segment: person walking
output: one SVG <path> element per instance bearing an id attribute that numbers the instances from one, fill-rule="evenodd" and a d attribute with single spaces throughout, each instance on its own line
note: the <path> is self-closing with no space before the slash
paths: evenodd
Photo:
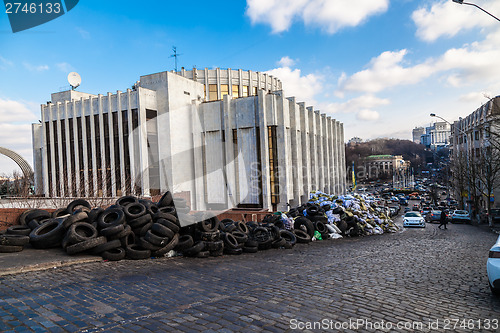
<path id="1" fill-rule="evenodd" d="M 443 209 L 441 212 L 440 219 L 440 223 L 438 227 L 440 230 L 442 225 L 443 227 L 444 225 L 444 229 L 447 229 L 447 220 L 446 213 Z"/>

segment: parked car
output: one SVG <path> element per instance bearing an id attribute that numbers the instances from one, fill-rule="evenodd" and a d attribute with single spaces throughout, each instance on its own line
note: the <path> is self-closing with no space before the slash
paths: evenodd
<path id="1" fill-rule="evenodd" d="M 489 252 L 487 263 L 487 272 L 489 281 L 489 285 L 492 292 L 495 296 L 500 296 L 500 235 L 496 242 L 492 247 Z"/>
<path id="2" fill-rule="evenodd" d="M 399 200 L 399 204 L 401 205 L 408 206 L 408 201 L 404 198 L 400 198 Z"/>
<path id="3" fill-rule="evenodd" d="M 431 208 L 428 206 L 424 206 L 423 208 L 422 206 L 422 211 L 421 211 L 424 216 L 428 214 L 430 211 L 431 213 Z"/>
<path id="4" fill-rule="evenodd" d="M 426 224 L 425 225 L 425 220 L 419 212 L 412 211 L 407 213 L 406 213 L 403 218 L 403 226 L 406 227 L 412 227 L 412 226 L 425 228 Z"/>
<path id="5" fill-rule="evenodd" d="M 454 223 L 471 223 L 471 218 L 468 212 L 464 210 L 455 210 L 451 215 L 451 222 Z"/>
<path id="6" fill-rule="evenodd" d="M 500 209 L 492 209 L 490 210 L 492 217 L 493 223 L 500 223 Z"/>
<path id="7" fill-rule="evenodd" d="M 433 223 L 434 222 L 440 222 L 441 212 L 441 211 L 436 210 L 432 210 L 431 212 L 426 215 L 426 218 L 427 222 Z"/>

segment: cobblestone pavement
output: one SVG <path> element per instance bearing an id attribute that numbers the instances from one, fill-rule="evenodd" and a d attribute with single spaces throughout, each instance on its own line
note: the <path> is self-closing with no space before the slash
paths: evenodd
<path id="1" fill-rule="evenodd" d="M 0 277 L 0 332 L 63 332 L 148 332 L 177 331 L 193 332 L 266 331 L 284 331 L 296 328 L 308 328 L 316 322 L 315 331 L 370 332 L 380 331 L 395 332 L 458 332 L 500 332 L 493 320 L 500 318 L 500 300 L 491 296 L 487 282 L 485 263 L 488 251 L 497 236 L 468 225 L 449 225 L 449 230 L 438 230 L 436 223 L 424 229 L 410 229 L 398 234 L 316 242 L 306 245 L 299 244 L 293 250 L 271 250 L 250 254 L 203 259 L 191 258 L 171 258 L 137 261 L 101 262 Z"/>

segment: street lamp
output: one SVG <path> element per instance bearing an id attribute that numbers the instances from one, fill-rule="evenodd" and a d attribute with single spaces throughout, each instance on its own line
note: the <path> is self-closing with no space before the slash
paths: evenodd
<path id="1" fill-rule="evenodd" d="M 500 19 L 495 16 L 482 8 L 475 4 L 471 3 L 464 2 L 463 0 L 451 0 L 454 2 L 460 4 L 470 5 L 475 7 L 481 10 L 497 20 L 500 21 Z"/>

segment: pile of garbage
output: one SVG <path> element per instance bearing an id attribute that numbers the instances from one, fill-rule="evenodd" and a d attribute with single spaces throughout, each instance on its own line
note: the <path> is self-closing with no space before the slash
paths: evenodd
<path id="1" fill-rule="evenodd" d="M 333 196 L 320 192 L 311 193 L 309 202 L 286 212 L 280 212 L 266 215 L 260 223 L 254 221 L 246 222 L 228 219 L 220 220 L 208 212 L 191 213 L 185 199 L 175 198 L 167 191 L 158 202 L 129 196 L 120 197 L 114 205 L 104 208 L 99 207 L 91 208 L 89 202 L 83 199 L 74 200 L 67 206 L 51 212 L 41 209 L 26 210 L 19 218 L 20 225 L 9 227 L 4 234 L 0 234 L 0 252 L 15 252 L 22 251 L 26 245 L 41 249 L 61 247 L 70 255 L 81 253 L 100 255 L 104 260 L 139 259 L 179 255 L 203 258 L 225 254 L 236 255 L 274 248 L 292 249 L 297 243 L 308 243 L 312 241 L 394 232 L 399 231 L 391 220 L 372 203 L 361 196 Z"/>

